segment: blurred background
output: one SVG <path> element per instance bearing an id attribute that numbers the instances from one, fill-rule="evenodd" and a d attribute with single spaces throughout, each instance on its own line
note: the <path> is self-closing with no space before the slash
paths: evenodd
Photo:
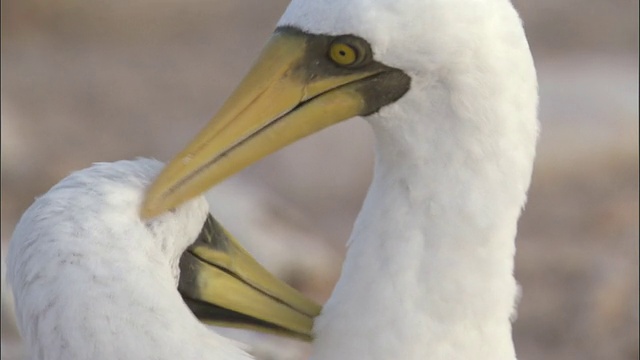
<path id="1" fill-rule="evenodd" d="M 203 0 L 113 0 L 109 1 L 43 0 L 2 0 L 2 104 L 1 237 L 5 251 L 16 221 L 33 200 L 70 172 L 97 162 L 145 156 L 167 161 L 208 121 L 238 82 L 269 37 L 288 0 L 259 1 Z M 514 0 L 525 24 L 539 74 L 542 133 L 529 203 L 520 223 L 515 274 L 523 289 L 514 336 L 520 359 L 638 359 L 638 0 Z M 273 155 L 221 185 L 211 196 L 214 214 L 274 272 L 321 302 L 327 299 L 339 273 L 346 242 L 368 186 L 372 170 L 372 136 L 364 120 L 356 119 L 326 130 Z M 23 356 L 10 314 L 11 300 L 3 294 L 2 359 L 19 359 Z M 258 353 L 282 359 L 302 359 L 309 348 L 294 342 L 273 349 L 274 338 L 252 337 L 248 341 L 257 344 Z"/>

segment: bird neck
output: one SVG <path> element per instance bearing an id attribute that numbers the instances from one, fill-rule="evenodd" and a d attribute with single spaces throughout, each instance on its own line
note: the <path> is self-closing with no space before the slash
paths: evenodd
<path id="1" fill-rule="evenodd" d="M 425 94 L 410 96 L 396 108 L 384 109 L 370 120 L 376 137 L 376 162 L 373 181 L 354 227 L 340 279 L 315 327 L 314 359 L 358 358 L 367 359 L 387 359 L 400 357 L 404 359 L 516 359 L 511 334 L 511 318 L 514 314 L 517 286 L 513 273 L 517 220 L 525 201 L 531 173 L 537 133 L 535 83 L 531 103 L 526 106 L 524 117 L 512 119 L 499 111 L 494 111 L 492 120 L 478 127 L 476 119 L 466 119 L 443 101 L 433 101 L 438 108 L 425 108 L 418 99 Z M 517 126 L 517 119 L 526 123 Z"/>
<path id="2" fill-rule="evenodd" d="M 173 272 L 166 255 L 154 244 L 148 244 L 138 241 L 134 247 L 130 241 L 115 241 L 107 236 L 103 239 L 74 239 L 70 237 L 67 243 L 61 245 L 59 240 L 42 239 L 23 248 L 27 263 L 15 266 L 27 277 L 13 279 L 15 294 L 18 319 L 23 337 L 33 359 L 250 359 L 234 342 L 210 331 L 194 317 L 182 300 L 177 290 Z M 130 238 L 138 240 L 137 233 L 132 233 Z M 34 297 L 33 293 L 40 293 L 43 297 Z M 38 264 L 27 262 L 41 259 Z"/>

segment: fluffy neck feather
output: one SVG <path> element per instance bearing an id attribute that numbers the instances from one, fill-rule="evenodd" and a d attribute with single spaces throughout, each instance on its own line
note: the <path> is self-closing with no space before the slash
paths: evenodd
<path id="1" fill-rule="evenodd" d="M 71 175 L 40 198 L 25 212 L 14 233 L 8 254 L 8 277 L 14 291 L 18 324 L 32 359 L 249 359 L 248 355 L 240 350 L 234 343 L 211 332 L 194 317 L 182 300 L 176 288 L 178 256 L 197 235 L 208 210 L 205 199 L 197 199 L 170 213 L 145 223 L 141 222 L 137 214 L 144 188 L 163 166 L 157 161 L 139 159 L 98 165 Z"/>

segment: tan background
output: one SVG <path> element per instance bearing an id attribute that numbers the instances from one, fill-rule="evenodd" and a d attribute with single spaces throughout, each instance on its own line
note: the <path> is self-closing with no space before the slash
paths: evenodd
<path id="1" fill-rule="evenodd" d="M 95 162 L 145 156 L 167 160 L 209 119 L 243 75 L 270 33 L 288 1 L 176 0 L 112 0 L 108 1 L 40 0 L 7 0 L 2 2 L 2 245 L 5 250 L 16 221 L 35 196 L 42 193 L 71 171 Z M 539 73 L 541 96 L 541 120 L 543 129 L 530 200 L 520 225 L 516 273 L 524 291 L 514 332 L 520 359 L 638 359 L 638 0 L 518 0 L 514 3 L 523 16 Z M 272 156 L 237 176 L 269 196 L 261 208 L 272 221 L 291 225 L 317 242 L 313 251 L 330 251 L 338 264 L 371 175 L 371 136 L 363 120 L 354 120 L 325 131 Z M 327 298 L 339 270 L 337 265 L 323 271 L 279 273 L 323 302 Z M 6 347 L 18 340 L 3 317 L 2 359 L 15 358 Z M 239 219 L 235 227 L 254 226 L 252 221 Z"/>

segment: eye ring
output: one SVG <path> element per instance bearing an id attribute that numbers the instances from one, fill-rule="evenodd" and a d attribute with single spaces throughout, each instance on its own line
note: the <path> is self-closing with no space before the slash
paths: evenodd
<path id="1" fill-rule="evenodd" d="M 367 46 L 359 43 L 357 38 L 353 38 L 344 36 L 335 39 L 330 45 L 329 48 L 328 56 L 332 62 L 339 66 L 352 68 L 363 64 L 369 57 L 370 52 Z"/>
<path id="2" fill-rule="evenodd" d="M 349 66 L 354 64 L 358 59 L 359 55 L 357 49 L 349 44 L 342 42 L 335 42 L 331 44 L 329 54 L 330 59 L 335 63 L 342 66 Z"/>

